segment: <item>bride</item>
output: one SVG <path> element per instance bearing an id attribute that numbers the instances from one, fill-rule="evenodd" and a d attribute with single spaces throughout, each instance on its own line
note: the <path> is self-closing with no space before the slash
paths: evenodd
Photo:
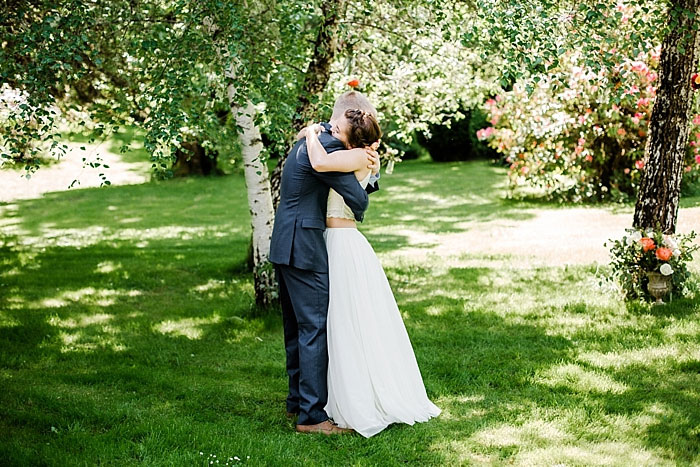
<path id="1" fill-rule="evenodd" d="M 428 399 L 411 344 L 388 281 L 379 261 L 367 240 L 357 229 L 352 212 L 338 193 L 331 189 L 328 199 L 325 239 L 328 253 L 330 294 L 327 325 L 329 362 L 327 379 L 328 387 L 327 413 L 341 428 L 351 428 L 366 437 L 375 435 L 392 423 L 407 423 L 424 422 L 440 414 L 440 409 Z M 382 134 L 376 120 L 370 113 L 359 110 L 347 110 L 342 118 L 331 129 L 332 135 L 341 141 L 348 150 L 326 153 L 318 138 L 318 133 L 324 130 L 319 124 L 306 128 L 306 144 L 310 162 L 315 170 L 321 172 L 333 171 L 353 172 L 361 185 L 366 188 L 371 172 L 367 167 L 367 157 L 363 148 L 376 145 Z"/>

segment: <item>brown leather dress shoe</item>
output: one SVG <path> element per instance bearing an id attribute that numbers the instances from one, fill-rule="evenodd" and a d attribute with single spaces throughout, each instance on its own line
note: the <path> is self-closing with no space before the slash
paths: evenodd
<path id="1" fill-rule="evenodd" d="M 296 425 L 296 431 L 302 433 L 316 433 L 328 435 L 345 434 L 353 433 L 355 430 L 340 427 L 334 424 L 329 420 L 327 420 L 318 424 L 310 425 Z"/>

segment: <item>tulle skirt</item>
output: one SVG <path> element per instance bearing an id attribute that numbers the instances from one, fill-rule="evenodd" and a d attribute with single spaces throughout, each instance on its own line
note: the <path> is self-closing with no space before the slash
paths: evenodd
<path id="1" fill-rule="evenodd" d="M 411 344 L 388 281 L 379 260 L 364 236 L 355 228 L 328 228 L 325 233 L 329 264 L 330 297 L 327 326 L 329 359 L 328 376 L 328 400 L 325 411 L 340 427 L 351 428 L 366 437 L 373 436 L 392 423 L 404 423 L 412 425 L 416 422 L 423 422 L 440 414 L 440 409 L 428 399 Z"/>

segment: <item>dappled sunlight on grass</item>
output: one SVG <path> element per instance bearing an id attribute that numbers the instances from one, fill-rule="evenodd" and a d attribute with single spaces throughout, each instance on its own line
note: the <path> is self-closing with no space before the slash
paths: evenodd
<path id="1" fill-rule="evenodd" d="M 577 359 L 600 368 L 605 368 L 618 369 L 628 367 L 638 367 L 642 365 L 655 366 L 666 364 L 680 364 L 688 362 L 700 362 L 700 343 L 681 342 L 671 345 L 651 346 L 630 350 L 624 350 L 608 353 L 592 351 L 579 354 Z"/>
<path id="2" fill-rule="evenodd" d="M 552 464 L 563 465 L 623 465 L 646 466 L 674 465 L 655 455 L 636 443 L 630 442 L 604 442 L 568 444 L 554 444 L 544 448 L 524 451 L 514 457 L 514 463 L 522 465 L 548 465 Z"/>
<path id="3" fill-rule="evenodd" d="M 115 317 L 112 315 L 101 313 L 97 313 L 95 314 L 83 314 L 74 316 L 66 319 L 62 319 L 56 316 L 52 316 L 48 321 L 49 325 L 67 328 L 81 328 L 92 325 L 105 324 Z"/>
<path id="4" fill-rule="evenodd" d="M 63 307 L 75 302 L 86 304 L 93 304 L 99 307 L 108 307 L 112 305 L 121 297 L 138 297 L 143 293 L 138 290 L 131 290 L 121 291 L 109 289 L 96 289 L 93 287 L 87 287 L 77 290 L 72 290 L 64 291 L 54 297 L 49 298 L 45 298 L 38 302 L 32 303 L 28 303 L 26 306 L 33 309 L 50 308 L 58 308 Z"/>
<path id="5" fill-rule="evenodd" d="M 101 325 L 98 332 L 92 332 L 88 333 L 81 329 L 74 329 L 70 331 L 59 331 L 57 335 L 60 344 L 59 349 L 60 353 L 77 352 L 94 352 L 100 350 L 108 350 L 112 352 L 122 352 L 126 350 L 126 346 L 118 338 L 119 330 L 108 325 Z M 69 329 L 70 326 L 63 326 Z M 42 345 L 43 348 L 48 345 Z"/>
<path id="6" fill-rule="evenodd" d="M 569 363 L 555 366 L 544 370 L 539 377 L 535 377 L 535 382 L 554 387 L 563 387 L 579 393 L 594 392 L 609 392 L 617 394 L 625 393 L 627 387 L 623 384 L 613 380 L 611 377 L 603 373 L 587 370 L 578 365 Z"/>
<path id="7" fill-rule="evenodd" d="M 17 326 L 21 325 L 21 322 L 15 318 L 6 314 L 4 311 L 0 309 L 0 327 L 10 327 Z"/>
<path id="8" fill-rule="evenodd" d="M 110 274 L 111 273 L 122 268 L 121 263 L 115 263 L 112 261 L 105 261 L 98 263 L 94 271 L 94 273 Z"/>
<path id="9" fill-rule="evenodd" d="M 521 426 L 504 425 L 479 431 L 471 437 L 476 442 L 489 447 L 504 447 L 520 445 L 538 445 L 560 443 L 572 437 L 559 428 L 555 423 L 547 422 L 540 420 L 536 420 L 527 422 Z"/>
<path id="10" fill-rule="evenodd" d="M 153 330 L 165 334 L 176 336 L 183 336 L 189 339 L 200 339 L 203 333 L 202 326 L 219 323 L 221 321 L 221 317 L 217 314 L 213 314 L 212 316 L 199 318 L 185 318 L 177 320 L 167 320 L 159 323 L 153 326 Z"/>

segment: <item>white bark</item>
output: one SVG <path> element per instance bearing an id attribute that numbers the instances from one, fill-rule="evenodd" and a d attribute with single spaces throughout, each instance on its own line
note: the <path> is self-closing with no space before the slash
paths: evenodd
<path id="1" fill-rule="evenodd" d="M 226 74 L 231 83 L 227 88 L 227 94 L 231 111 L 236 121 L 244 166 L 244 173 L 247 191 L 247 195 L 251 218 L 253 242 L 254 284 L 256 299 L 256 303 L 261 306 L 269 306 L 274 302 L 277 292 L 272 266 L 269 262 L 270 241 L 274 220 L 270 183 L 267 166 L 259 159 L 263 146 L 260 132 L 254 121 L 255 109 L 251 101 L 247 99 L 244 107 L 240 107 L 236 101 L 235 75 L 236 67 L 236 61 L 215 44 L 219 58 L 224 63 L 228 63 Z M 204 24 L 213 37 L 219 27 L 208 17 L 204 19 Z"/>
<path id="2" fill-rule="evenodd" d="M 231 109 L 234 114 L 239 131 L 239 136 L 241 147 L 248 201 L 252 221 L 254 264 L 257 266 L 267 262 L 269 257 L 270 241 L 274 219 L 269 178 L 266 164 L 262 163 L 259 156 L 263 147 L 260 132 L 254 121 L 255 111 L 254 107 L 249 100 L 244 108 L 236 107 L 232 99 L 235 92 L 233 85 L 229 85 L 229 97 L 231 104 Z"/>

